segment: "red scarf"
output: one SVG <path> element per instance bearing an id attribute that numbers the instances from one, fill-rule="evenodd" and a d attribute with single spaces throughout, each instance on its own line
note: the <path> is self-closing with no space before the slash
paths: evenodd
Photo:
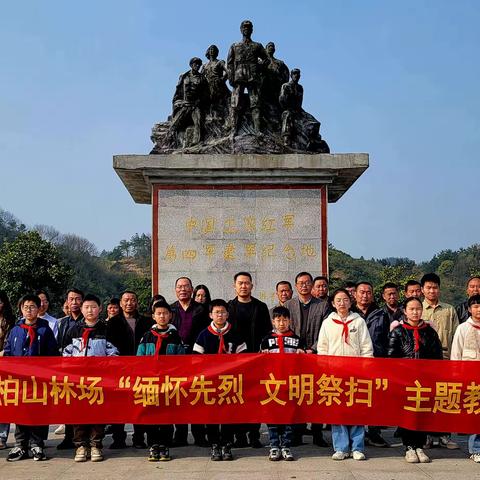
<path id="1" fill-rule="evenodd" d="M 83 329 L 82 336 L 82 351 L 87 349 L 88 341 L 90 333 L 96 328 L 93 327 L 86 327 Z"/>
<path id="2" fill-rule="evenodd" d="M 348 341 L 349 334 L 349 330 L 348 325 L 353 322 L 354 319 L 344 322 L 343 321 L 332 318 L 333 322 L 337 324 L 342 325 L 343 327 L 342 335 L 344 338 L 345 343 L 349 344 L 349 339 Z"/>
<path id="3" fill-rule="evenodd" d="M 154 330 L 154 329 L 150 329 L 151 333 L 156 337 L 157 337 L 155 349 L 155 356 L 158 356 L 162 346 L 163 340 L 164 339 L 169 337 L 169 333 L 160 333 Z"/>
<path id="4" fill-rule="evenodd" d="M 27 334 L 30 339 L 30 343 L 29 348 L 31 348 L 36 339 L 36 324 L 34 325 L 20 324 L 21 328 L 28 330 Z"/>
<path id="5" fill-rule="evenodd" d="M 294 333 L 290 330 L 283 334 L 277 333 L 272 333 L 272 336 L 277 338 L 277 342 L 279 349 L 279 353 L 284 353 L 284 337 L 291 337 L 293 334 Z"/>
<path id="6" fill-rule="evenodd" d="M 473 323 L 468 323 L 474 328 L 480 330 L 480 325 L 477 325 Z"/>
<path id="7" fill-rule="evenodd" d="M 208 331 L 213 334 L 219 337 L 219 343 L 218 354 L 228 353 L 225 348 L 224 339 L 224 335 L 230 331 L 232 327 L 231 328 L 231 324 L 227 323 L 226 326 L 223 331 L 213 328 L 211 323 L 208 327 Z"/>
<path id="8" fill-rule="evenodd" d="M 421 325 L 413 326 L 407 323 L 403 323 L 402 325 L 405 329 L 409 330 L 413 330 L 414 336 L 414 351 L 418 353 L 420 346 L 420 335 L 419 330 L 422 329 L 427 328 L 428 325 L 424 322 L 423 321 Z"/>

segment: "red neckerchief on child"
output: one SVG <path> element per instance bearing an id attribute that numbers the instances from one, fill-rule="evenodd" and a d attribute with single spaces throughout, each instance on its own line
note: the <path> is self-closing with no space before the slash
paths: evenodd
<path id="1" fill-rule="evenodd" d="M 86 350 L 87 348 L 89 336 L 91 332 L 96 328 L 93 327 L 85 327 L 83 328 L 82 337 L 82 346 L 81 351 Z"/>
<path id="2" fill-rule="evenodd" d="M 477 324 L 473 323 L 473 319 L 471 324 L 469 321 L 469 324 L 474 328 L 480 330 L 480 325 L 475 325 Z"/>
<path id="3" fill-rule="evenodd" d="M 272 335 L 273 337 L 277 338 L 277 342 L 279 349 L 279 353 L 284 353 L 284 337 L 289 337 L 293 336 L 294 333 L 290 330 L 285 333 L 282 334 L 273 332 Z"/>
<path id="4" fill-rule="evenodd" d="M 29 348 L 31 348 L 36 339 L 36 324 L 32 325 L 22 324 L 20 324 L 21 328 L 28 330 L 27 334 L 30 340 L 30 343 Z"/>
<path id="5" fill-rule="evenodd" d="M 332 318 L 333 322 L 337 324 L 342 325 L 343 327 L 342 335 L 344 338 L 345 343 L 349 344 L 349 339 L 348 341 L 349 334 L 349 330 L 348 325 L 353 322 L 354 319 L 352 319 L 348 321 L 343 322 L 342 320 L 337 320 L 339 319 Z"/>
<path id="6" fill-rule="evenodd" d="M 163 340 L 164 339 L 169 337 L 169 333 L 168 332 L 162 333 L 157 332 L 155 329 L 150 329 L 151 333 L 156 337 L 157 337 L 155 349 L 155 356 L 159 355 L 162 346 Z"/>
<path id="7" fill-rule="evenodd" d="M 413 330 L 414 336 L 414 351 L 418 353 L 420 346 L 420 335 L 419 330 L 422 329 L 427 328 L 428 325 L 424 322 L 422 320 L 422 323 L 416 326 L 413 326 L 407 323 L 403 323 L 402 325 L 405 329 L 409 330 Z"/>
<path id="8" fill-rule="evenodd" d="M 208 331 L 213 334 L 219 337 L 219 347 L 218 352 L 219 354 L 228 353 L 225 348 L 224 339 L 224 335 L 230 331 L 232 327 L 230 323 L 227 322 L 224 328 L 220 330 L 212 326 L 213 322 L 208 326 Z"/>

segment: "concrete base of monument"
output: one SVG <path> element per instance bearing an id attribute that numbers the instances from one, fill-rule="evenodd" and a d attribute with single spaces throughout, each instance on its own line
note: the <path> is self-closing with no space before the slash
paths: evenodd
<path id="1" fill-rule="evenodd" d="M 153 203 L 152 252 L 153 290 L 170 298 L 175 279 L 182 275 L 190 276 L 195 284 L 203 283 L 209 287 L 214 297 L 233 298 L 233 274 L 244 269 L 253 274 L 256 296 L 270 305 L 274 303 L 275 284 L 284 279 L 292 282 L 297 272 L 305 270 L 315 274 L 326 274 L 328 270 L 327 203 L 337 201 L 368 166 L 368 154 L 340 154 L 296 155 L 135 155 L 114 157 L 114 168 L 137 203 Z"/>

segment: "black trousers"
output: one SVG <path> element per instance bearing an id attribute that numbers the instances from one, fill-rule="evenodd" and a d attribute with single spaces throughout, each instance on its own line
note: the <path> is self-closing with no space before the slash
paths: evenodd
<path id="1" fill-rule="evenodd" d="M 112 438 L 114 442 L 121 443 L 125 442 L 127 435 L 124 424 L 112 424 L 111 427 L 112 434 Z"/>
<path id="2" fill-rule="evenodd" d="M 223 425 L 215 424 L 207 424 L 206 427 L 208 442 L 212 445 L 220 445 L 224 446 L 228 444 L 233 444 L 234 429 L 237 425 L 229 424 L 221 424 Z"/>
<path id="3" fill-rule="evenodd" d="M 243 437 L 246 435 L 248 438 L 248 442 L 251 443 L 256 440 L 260 440 L 260 430 L 261 424 L 253 423 L 247 424 L 235 424 L 235 435 L 238 437 Z"/>
<path id="4" fill-rule="evenodd" d="M 150 448 L 154 445 L 164 446 L 167 447 L 171 446 L 172 442 L 174 429 L 173 425 L 167 425 L 164 424 L 160 425 L 145 425 L 144 428 L 147 435 L 147 444 Z"/>
<path id="5" fill-rule="evenodd" d="M 49 426 L 38 426 L 22 425 L 16 424 L 15 431 L 15 445 L 22 448 L 27 449 L 30 447 L 44 447 L 44 440 L 48 435 L 48 430 Z"/>
<path id="6" fill-rule="evenodd" d="M 73 442 L 77 448 L 81 446 L 87 447 L 91 447 L 102 448 L 103 446 L 102 442 L 104 438 L 105 425 L 91 424 L 85 424 L 83 425 L 73 425 Z"/>
<path id="7" fill-rule="evenodd" d="M 427 437 L 427 433 L 425 432 L 410 430 L 399 427 L 399 432 L 401 439 L 402 437 L 402 442 L 405 447 L 411 447 L 415 449 L 418 448 L 422 448 L 426 442 Z"/>
<path id="8" fill-rule="evenodd" d="M 188 434 L 188 424 L 175 424 L 175 431 L 174 438 L 176 443 L 183 443 L 187 442 Z M 195 442 L 200 442 L 205 440 L 206 429 L 204 424 L 191 424 L 191 432 Z"/>

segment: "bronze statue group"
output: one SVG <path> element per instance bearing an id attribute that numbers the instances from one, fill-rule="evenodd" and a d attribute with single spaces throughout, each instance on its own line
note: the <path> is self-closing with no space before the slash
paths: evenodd
<path id="1" fill-rule="evenodd" d="M 204 66 L 200 57 L 192 57 L 189 63 L 191 69 L 179 76 L 173 99 L 173 110 L 169 121 L 155 127 L 151 139 L 157 144 L 151 153 L 165 153 L 179 151 L 190 153 L 261 153 L 293 153 L 298 152 L 329 153 L 329 147 L 319 134 L 320 122 L 302 108 L 303 100 L 303 88 L 300 84 L 300 71 L 297 67 L 290 72 L 285 63 L 274 56 L 275 44 L 271 41 L 265 46 L 252 40 L 253 25 L 251 21 L 246 20 L 241 23 L 242 40 L 231 45 L 226 62 L 218 58 L 219 50 L 216 45 L 208 46 L 205 55 L 208 61 Z M 227 79 L 232 89 L 227 87 Z"/>

